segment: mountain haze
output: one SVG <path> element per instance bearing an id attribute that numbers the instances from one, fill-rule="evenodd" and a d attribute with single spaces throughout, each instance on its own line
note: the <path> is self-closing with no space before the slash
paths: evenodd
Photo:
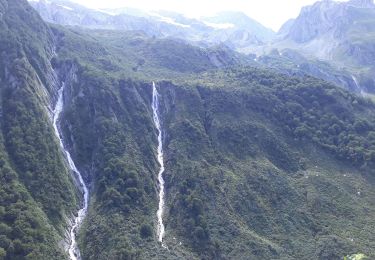
<path id="1" fill-rule="evenodd" d="M 200 44 L 202 42 L 206 44 L 213 45 L 225 42 L 235 48 L 251 45 L 257 45 L 270 40 L 274 37 L 275 33 L 242 13 L 231 12 L 221 13 L 214 17 L 207 17 L 200 20 L 188 18 L 180 14 L 166 11 L 144 12 L 134 9 L 123 9 L 113 10 L 109 9 L 103 10 L 95 10 L 87 8 L 65 0 L 60 0 L 46 1 L 43 0 L 39 1 L 29 1 L 46 21 L 64 25 L 76 25 L 89 28 L 119 30 L 137 30 L 145 32 L 150 36 L 165 37 L 171 37 L 181 39 Z"/>

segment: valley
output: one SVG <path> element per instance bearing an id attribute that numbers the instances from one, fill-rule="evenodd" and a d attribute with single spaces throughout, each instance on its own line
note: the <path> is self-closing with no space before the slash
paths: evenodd
<path id="1" fill-rule="evenodd" d="M 303 9 L 299 17 L 289 23 L 277 34 L 242 13 L 227 12 L 197 20 L 173 12 L 143 13 L 139 10 L 94 10 L 62 0 L 44 1 L 0 0 L 0 259 L 281 259 L 310 259 L 331 260 L 375 258 L 375 108 L 371 58 L 372 40 L 358 42 L 352 39 L 372 34 L 373 2 L 354 0 L 345 3 L 325 0 Z M 335 35 L 334 47 L 328 44 L 324 50 L 316 42 L 325 40 Z M 358 22 L 349 28 L 347 19 Z"/>

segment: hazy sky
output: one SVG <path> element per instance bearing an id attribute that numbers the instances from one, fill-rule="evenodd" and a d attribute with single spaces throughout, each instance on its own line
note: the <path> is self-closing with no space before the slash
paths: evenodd
<path id="1" fill-rule="evenodd" d="M 225 10 L 234 11 L 242 11 L 251 17 L 264 25 L 277 31 L 284 22 L 290 18 L 295 18 L 299 13 L 301 6 L 310 5 L 318 0 L 71 0 L 73 1 L 90 7 L 99 8 L 133 7 L 142 9 L 153 10 L 168 10 L 183 13 L 191 17 L 195 17 L 211 15 L 217 12 Z"/>

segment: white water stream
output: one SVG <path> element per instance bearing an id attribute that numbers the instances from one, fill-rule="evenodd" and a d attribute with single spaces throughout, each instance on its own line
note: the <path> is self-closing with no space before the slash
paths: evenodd
<path id="1" fill-rule="evenodd" d="M 159 205 L 157 213 L 158 227 L 158 239 L 162 246 L 162 247 L 167 248 L 163 243 L 163 239 L 165 232 L 165 228 L 163 223 L 164 201 L 165 191 L 163 175 L 164 169 L 165 171 L 164 164 L 163 151 L 162 134 L 160 118 L 160 114 L 159 107 L 160 107 L 159 100 L 159 94 L 157 90 L 154 81 L 153 83 L 152 106 L 154 123 L 158 131 L 158 142 L 157 155 L 157 159 L 160 165 L 158 176 L 159 186 Z"/>
<path id="2" fill-rule="evenodd" d="M 70 233 L 70 242 L 68 250 L 69 256 L 71 260 L 80 260 L 81 258 L 79 249 L 77 243 L 76 238 L 76 234 L 82 222 L 86 215 L 88 207 L 88 203 L 89 193 L 88 189 L 80 173 L 71 157 L 69 151 L 65 148 L 62 135 L 58 126 L 59 121 L 61 113 L 63 110 L 64 103 L 63 100 L 63 93 L 65 86 L 64 82 L 58 92 L 58 99 L 53 112 L 53 124 L 56 136 L 58 137 L 61 148 L 64 152 L 69 165 L 70 169 L 74 175 L 73 176 L 78 182 L 82 191 L 84 198 L 82 208 L 79 209 L 77 216 L 74 217 L 72 224 L 69 231 Z"/>
<path id="3" fill-rule="evenodd" d="M 364 95 L 365 93 L 365 92 L 360 85 L 357 79 L 353 74 L 352 77 L 352 78 L 356 86 L 356 88 L 361 95 Z"/>

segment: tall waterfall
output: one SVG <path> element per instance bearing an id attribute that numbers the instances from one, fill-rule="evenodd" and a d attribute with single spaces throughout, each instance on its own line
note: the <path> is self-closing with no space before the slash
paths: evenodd
<path id="1" fill-rule="evenodd" d="M 157 155 L 157 159 L 160 165 L 158 176 L 159 186 L 159 204 L 157 213 L 158 227 L 158 239 L 161 243 L 164 248 L 167 248 L 163 243 L 163 239 L 165 232 L 165 228 L 163 222 L 164 201 L 165 193 L 165 182 L 163 178 L 163 173 L 165 169 L 164 166 L 163 151 L 162 134 L 160 118 L 160 114 L 159 107 L 160 109 L 159 98 L 159 94 L 157 90 L 154 81 L 153 83 L 152 106 L 154 123 L 158 131 L 158 142 Z"/>
<path id="2" fill-rule="evenodd" d="M 352 77 L 352 78 L 355 84 L 356 88 L 361 95 L 364 95 L 365 93 L 365 92 L 360 85 L 357 79 L 353 74 Z"/>
<path id="3" fill-rule="evenodd" d="M 80 208 L 76 217 L 74 217 L 72 225 L 70 229 L 70 239 L 71 239 L 68 250 L 69 256 L 71 260 L 80 260 L 81 258 L 79 249 L 77 245 L 76 234 L 82 222 L 86 215 L 88 207 L 88 203 L 89 193 L 88 189 L 83 179 L 81 174 L 73 161 L 69 152 L 65 147 L 63 140 L 62 134 L 58 125 L 61 113 L 63 110 L 64 103 L 63 100 L 63 93 L 65 86 L 64 82 L 58 92 L 58 99 L 53 112 L 53 124 L 56 136 L 58 137 L 61 148 L 64 152 L 70 169 L 74 175 L 73 174 L 74 179 L 78 181 L 84 197 L 82 208 Z"/>

